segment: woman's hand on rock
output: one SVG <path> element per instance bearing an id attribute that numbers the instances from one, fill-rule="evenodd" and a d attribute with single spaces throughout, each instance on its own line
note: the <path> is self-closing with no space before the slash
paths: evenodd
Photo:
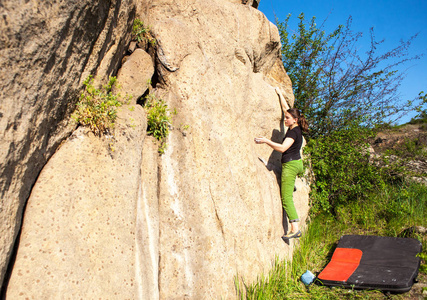
<path id="1" fill-rule="evenodd" d="M 265 142 L 265 138 L 263 137 L 257 137 L 254 139 L 255 143 L 260 144 L 266 143 Z"/>

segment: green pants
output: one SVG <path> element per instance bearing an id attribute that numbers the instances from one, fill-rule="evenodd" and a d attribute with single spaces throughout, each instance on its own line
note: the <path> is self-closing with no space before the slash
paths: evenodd
<path id="1" fill-rule="evenodd" d="M 301 159 L 299 160 L 295 160 L 282 164 L 281 187 L 281 196 L 283 207 L 288 215 L 289 222 L 298 222 L 299 220 L 297 212 L 294 203 L 293 199 L 293 195 L 296 177 L 298 175 L 303 175 L 303 163 Z"/>

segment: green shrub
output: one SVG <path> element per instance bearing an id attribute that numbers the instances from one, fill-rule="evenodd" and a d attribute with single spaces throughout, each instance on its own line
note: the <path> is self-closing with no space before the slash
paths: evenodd
<path id="1" fill-rule="evenodd" d="M 310 197 L 312 201 L 312 212 L 317 213 L 323 211 L 328 212 L 332 212 L 338 205 L 356 200 L 360 201 L 366 198 L 369 193 L 374 190 L 381 189 L 384 184 L 384 175 L 389 169 L 380 168 L 374 163 L 369 151 L 368 138 L 373 135 L 373 130 L 358 126 L 354 126 L 342 130 L 336 131 L 328 135 L 310 140 L 304 150 L 310 159 L 315 181 L 312 186 L 312 189 Z"/>
<path id="2" fill-rule="evenodd" d="M 116 77 L 110 77 L 109 82 L 100 89 L 96 88 L 93 84 L 93 79 L 91 75 L 83 82 L 85 89 L 81 95 L 75 111 L 72 116 L 77 122 L 85 126 L 89 126 L 94 133 L 98 135 L 104 133 L 114 126 L 117 115 L 117 107 L 121 107 L 122 103 L 119 99 L 119 95 L 114 95 L 111 91 L 116 81 Z"/>
<path id="3" fill-rule="evenodd" d="M 163 154 L 166 148 L 166 144 L 165 140 L 169 133 L 169 128 L 171 119 L 169 110 L 167 105 L 163 99 L 158 99 L 155 95 L 150 93 L 146 98 L 145 107 L 147 111 L 147 133 L 154 136 L 157 140 L 161 142 L 159 149 L 159 153 Z"/>
<path id="4" fill-rule="evenodd" d="M 427 274 L 427 253 L 420 253 L 419 256 L 423 261 L 423 262 L 420 266 L 420 272 L 424 274 Z"/>
<path id="5" fill-rule="evenodd" d="M 406 138 L 403 143 L 399 144 L 393 149 L 389 150 L 389 154 L 392 154 L 405 159 L 418 159 L 422 160 L 426 155 L 427 143 L 427 139 L 424 138 L 424 140 L 419 137 L 414 137 L 416 138 Z"/>

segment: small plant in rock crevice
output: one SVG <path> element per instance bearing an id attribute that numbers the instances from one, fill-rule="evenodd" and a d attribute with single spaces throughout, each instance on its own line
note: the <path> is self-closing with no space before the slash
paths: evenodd
<path id="1" fill-rule="evenodd" d="M 133 39 L 140 43 L 141 42 L 148 42 L 152 44 L 153 45 L 155 45 L 156 41 L 156 40 L 151 34 L 149 28 L 144 26 L 144 23 L 140 19 L 136 18 L 133 23 L 132 31 Z"/>
<path id="2" fill-rule="evenodd" d="M 123 104 L 119 99 L 120 95 L 113 94 L 111 91 L 116 82 L 116 77 L 110 77 L 108 83 L 100 88 L 96 88 L 93 83 L 94 79 L 91 75 L 83 82 L 85 89 L 81 94 L 75 111 L 72 116 L 74 120 L 82 125 L 87 126 L 97 135 L 100 135 L 107 132 L 114 127 L 114 123 L 117 117 L 117 108 Z"/>
<path id="3" fill-rule="evenodd" d="M 187 124 L 182 124 L 182 122 L 179 128 L 180 133 L 181 132 L 183 136 L 186 136 L 187 134 L 187 130 L 191 127 Z"/>
<path id="4" fill-rule="evenodd" d="M 171 122 L 170 112 L 168 107 L 164 100 L 156 97 L 154 94 L 150 93 L 146 97 L 145 107 L 147 112 L 147 134 L 154 136 L 161 144 L 159 148 L 159 153 L 163 154 L 166 148 L 166 139 L 169 133 L 169 129 Z"/>

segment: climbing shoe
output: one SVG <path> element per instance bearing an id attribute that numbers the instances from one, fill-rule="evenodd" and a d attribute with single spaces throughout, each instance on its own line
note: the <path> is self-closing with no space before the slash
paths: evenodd
<path id="1" fill-rule="evenodd" d="M 282 236 L 282 239 L 286 241 L 293 238 L 297 238 L 301 237 L 302 234 L 300 230 L 298 230 L 298 231 L 294 233 L 295 232 L 290 232 L 289 234 Z"/>

